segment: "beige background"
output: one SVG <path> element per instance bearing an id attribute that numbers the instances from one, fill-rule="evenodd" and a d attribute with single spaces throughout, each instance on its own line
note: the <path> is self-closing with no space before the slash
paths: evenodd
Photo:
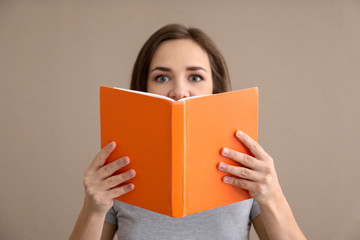
<path id="1" fill-rule="evenodd" d="M 140 47 L 153 32 L 165 24 L 176 22 L 201 28 L 213 38 L 223 53 L 228 63 L 234 90 L 258 85 L 260 94 L 259 142 L 274 159 L 282 186 L 299 224 L 309 239 L 360 239 L 359 143 L 360 127 L 360 82 L 360 1 L 207 1 L 32 1 L 0 0 L 0 148 L 1 152 L 0 171 L 0 239 L 66 239 L 71 232 L 83 200 L 82 173 L 100 148 L 99 131 L 99 85 L 128 87 L 131 69 Z"/>

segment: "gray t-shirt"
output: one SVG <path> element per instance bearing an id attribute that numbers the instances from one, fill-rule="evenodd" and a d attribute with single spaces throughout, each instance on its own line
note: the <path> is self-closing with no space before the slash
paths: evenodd
<path id="1" fill-rule="evenodd" d="M 176 240 L 205 240 L 214 239 L 231 240 L 236 239 L 238 240 L 249 239 L 249 233 L 251 222 L 256 216 L 260 214 L 260 210 L 258 205 L 252 198 L 244 201 L 239 202 L 197 213 L 180 218 L 174 218 L 131 205 L 115 200 L 113 206 L 106 215 L 105 221 L 117 225 L 117 234 L 119 240 L 159 240 L 163 239 Z"/>

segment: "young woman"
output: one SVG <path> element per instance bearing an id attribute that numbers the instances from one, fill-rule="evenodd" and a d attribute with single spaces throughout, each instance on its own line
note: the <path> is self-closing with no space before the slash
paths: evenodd
<path id="1" fill-rule="evenodd" d="M 113 200 L 115 197 L 125 194 L 135 189 L 132 183 L 119 187 L 118 185 L 134 177 L 136 173 L 133 169 L 121 174 L 112 176 L 112 174 L 128 164 L 132 160 L 125 156 L 105 166 L 105 160 L 116 147 L 115 143 L 111 142 L 99 152 L 85 172 L 84 182 L 85 190 L 85 197 L 84 204 L 70 239 L 113 239 L 116 231 L 120 240 L 132 239 L 248 239 L 249 235 L 250 224 L 252 223 L 260 239 L 305 239 L 294 218 L 288 203 L 283 194 L 276 175 L 273 160 L 258 143 L 239 130 L 236 134 L 237 138 L 249 148 L 254 157 L 226 148 L 222 149 L 222 155 L 242 164 L 243 168 L 219 162 L 219 170 L 228 173 L 231 177 L 224 177 L 223 182 L 248 190 L 252 198 L 247 200 L 180 218 L 173 218 Z M 144 45 L 139 54 L 135 63 L 132 76 L 131 89 L 154 93 L 170 97 L 176 100 L 192 96 L 225 92 L 230 90 L 230 80 L 225 62 L 221 54 L 209 37 L 200 30 L 195 28 L 187 28 L 181 25 L 171 24 L 160 29 L 152 35 Z"/>

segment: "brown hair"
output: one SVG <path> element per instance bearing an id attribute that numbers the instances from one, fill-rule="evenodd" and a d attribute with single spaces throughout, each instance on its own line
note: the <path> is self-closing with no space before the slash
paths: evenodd
<path id="1" fill-rule="evenodd" d="M 177 24 L 170 24 L 163 27 L 150 36 L 150 37 L 145 43 L 139 53 L 135 62 L 133 69 L 130 89 L 147 92 L 147 80 L 149 72 L 149 68 L 151 60 L 155 52 L 161 43 L 168 40 L 183 39 L 192 39 L 203 49 L 208 53 L 212 73 L 213 85 L 213 94 L 229 91 L 231 90 L 230 80 L 228 70 L 224 58 L 211 39 L 203 32 L 199 29 L 195 28 L 186 28 L 185 26 Z"/>

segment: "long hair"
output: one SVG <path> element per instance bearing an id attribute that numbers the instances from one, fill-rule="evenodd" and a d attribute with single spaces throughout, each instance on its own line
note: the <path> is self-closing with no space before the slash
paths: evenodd
<path id="1" fill-rule="evenodd" d="M 150 36 L 143 46 L 138 55 L 133 68 L 130 89 L 147 92 L 147 82 L 150 63 L 155 52 L 161 43 L 168 40 L 185 39 L 190 39 L 196 42 L 208 55 L 212 73 L 213 85 L 213 94 L 224 92 L 232 90 L 227 66 L 224 58 L 211 39 L 203 32 L 199 29 L 195 28 L 186 28 L 185 26 L 178 24 L 170 24 L 161 28 Z"/>

